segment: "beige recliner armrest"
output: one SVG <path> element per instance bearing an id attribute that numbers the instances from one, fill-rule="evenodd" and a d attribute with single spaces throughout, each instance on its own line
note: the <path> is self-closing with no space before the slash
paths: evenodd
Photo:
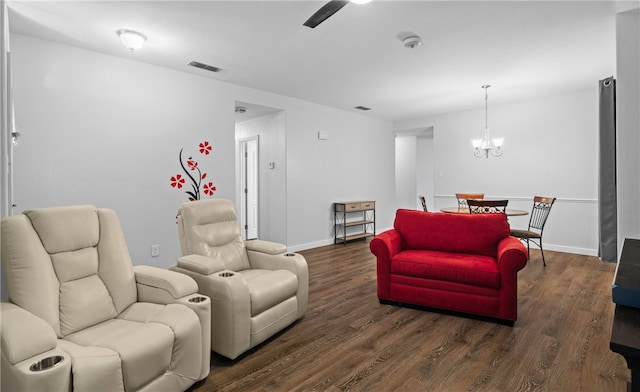
<path id="1" fill-rule="evenodd" d="M 2 373 L 0 390 L 23 391 L 37 391 L 41 390 L 54 391 L 69 391 L 71 381 L 71 364 L 70 357 L 63 351 L 57 348 L 57 338 L 52 328 L 43 320 L 31 313 L 11 303 L 3 302 L 0 306 L 0 332 L 1 360 L 0 371 Z"/>
<path id="2" fill-rule="evenodd" d="M 194 310 L 200 321 L 202 332 L 203 347 L 202 370 L 201 379 L 208 375 L 210 368 L 211 317 L 211 301 L 208 297 L 198 293 L 198 286 L 195 280 L 187 275 L 173 271 L 145 265 L 133 266 L 138 292 L 138 301 L 143 302 L 170 304 L 175 303 L 182 304 Z"/>
<path id="3" fill-rule="evenodd" d="M 133 267 L 138 290 L 138 297 L 139 301 L 143 302 L 164 303 L 162 304 L 174 303 L 176 299 L 196 293 L 198 289 L 196 282 L 188 276 L 171 271 L 146 265 L 138 265 Z"/>
<path id="4" fill-rule="evenodd" d="M 246 245 L 248 258 L 252 268 L 260 269 L 279 270 L 279 269 L 292 271 L 298 277 L 298 295 L 299 299 L 298 306 L 298 317 L 302 317 L 306 312 L 308 304 L 308 265 L 304 257 L 297 253 L 288 252 L 285 245 L 267 241 L 257 240 L 252 240 L 245 243 Z"/>
<path id="5" fill-rule="evenodd" d="M 210 275 L 210 274 L 224 270 L 226 268 L 224 264 L 220 260 L 216 260 L 205 256 L 194 254 L 179 257 L 176 265 L 180 268 L 194 272 L 204 275 Z"/>
<path id="6" fill-rule="evenodd" d="M 270 241 L 260 240 L 254 240 L 245 241 L 245 246 L 248 251 L 254 251 L 262 253 L 274 255 L 284 253 L 287 251 L 286 245 Z"/>

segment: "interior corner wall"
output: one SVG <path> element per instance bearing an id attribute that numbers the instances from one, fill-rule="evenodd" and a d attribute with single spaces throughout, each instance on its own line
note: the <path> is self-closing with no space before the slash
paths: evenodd
<path id="1" fill-rule="evenodd" d="M 617 130 L 617 161 L 618 249 L 618 253 L 622 251 L 624 239 L 629 238 L 640 239 L 640 154 L 640 109 L 640 61 L 640 8 L 635 10 L 619 13 L 616 17 L 616 32 L 617 94 L 616 98 Z"/>
<path id="2" fill-rule="evenodd" d="M 484 124 L 484 108 L 480 108 L 417 119 L 396 124 L 397 129 L 411 129 L 434 126 L 434 179 L 435 209 L 456 205 L 455 192 L 484 192 L 487 198 L 508 198 L 510 207 L 531 211 L 533 195 L 558 197 L 545 228 L 545 249 L 597 256 L 598 242 L 597 187 L 598 93 L 598 81 L 594 80 L 592 89 L 499 105 L 489 105 L 491 133 L 493 137 L 505 137 L 503 157 L 475 158 L 470 140 L 481 136 Z M 515 227 L 527 227 L 528 217 L 510 217 L 510 223 Z"/>

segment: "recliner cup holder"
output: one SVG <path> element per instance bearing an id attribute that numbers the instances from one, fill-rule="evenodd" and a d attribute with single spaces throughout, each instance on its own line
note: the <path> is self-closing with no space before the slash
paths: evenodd
<path id="1" fill-rule="evenodd" d="M 234 273 L 232 272 L 222 272 L 218 275 L 221 277 L 229 277 L 234 276 Z"/>
<path id="2" fill-rule="evenodd" d="M 203 296 L 197 296 L 189 299 L 188 302 L 195 303 L 200 303 L 206 301 L 207 298 Z"/>
<path id="3" fill-rule="evenodd" d="M 32 364 L 29 369 L 34 372 L 43 371 L 51 368 L 63 362 L 64 358 L 63 356 L 51 356 L 42 359 Z"/>

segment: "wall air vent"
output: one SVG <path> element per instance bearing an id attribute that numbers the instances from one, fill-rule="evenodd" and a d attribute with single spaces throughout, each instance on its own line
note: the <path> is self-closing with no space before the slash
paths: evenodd
<path id="1" fill-rule="evenodd" d="M 209 65 L 195 61 L 191 61 L 188 65 L 194 67 L 199 68 L 213 72 L 218 72 L 222 70 L 222 69 Z"/>
<path id="2" fill-rule="evenodd" d="M 364 106 L 356 106 L 355 109 L 361 110 L 363 111 L 367 111 L 372 109 Z"/>

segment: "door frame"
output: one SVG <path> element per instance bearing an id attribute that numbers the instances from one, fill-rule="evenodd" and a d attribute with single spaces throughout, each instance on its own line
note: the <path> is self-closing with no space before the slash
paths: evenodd
<path id="1" fill-rule="evenodd" d="M 240 218 L 242 235 L 245 240 L 249 238 L 249 231 L 250 211 L 254 210 L 249 208 L 249 188 L 254 184 L 256 189 L 254 189 L 256 200 L 255 212 L 256 230 L 255 237 L 252 234 L 251 239 L 259 237 L 259 219 L 260 213 L 259 180 L 260 176 L 259 171 L 260 164 L 259 155 L 259 135 L 244 138 L 239 140 L 240 156 L 240 189 L 241 193 Z M 249 172 L 247 163 L 248 161 L 247 151 L 247 147 L 250 142 L 255 142 L 256 152 L 256 156 L 254 170 Z M 248 178 L 253 171 L 254 178 Z"/>

